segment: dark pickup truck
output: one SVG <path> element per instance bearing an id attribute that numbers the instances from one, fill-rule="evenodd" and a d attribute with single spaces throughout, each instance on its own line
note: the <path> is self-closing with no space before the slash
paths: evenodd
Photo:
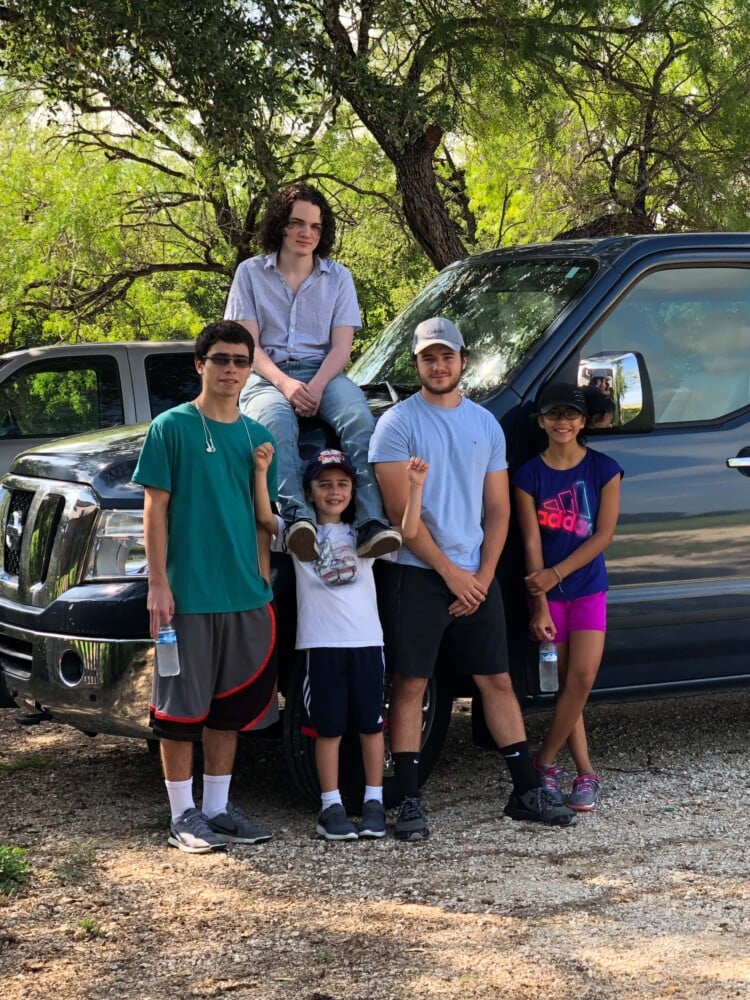
<path id="1" fill-rule="evenodd" d="M 410 335 L 420 319 L 442 313 L 458 323 L 472 352 L 463 390 L 495 415 L 505 432 L 512 467 L 539 448 L 533 413 L 540 388 L 552 378 L 602 386 L 615 402 L 615 421 L 609 429 L 590 433 L 589 443 L 613 456 L 625 469 L 618 533 L 607 555 L 611 584 L 606 652 L 593 697 L 614 700 L 747 685 L 750 680 L 750 514 L 750 236 L 743 234 L 679 234 L 562 242 L 483 253 L 443 270 L 388 328 L 351 370 L 377 413 L 417 388 L 410 357 Z M 0 679 L 13 699 L 86 731 L 145 736 L 153 653 L 145 608 L 147 566 L 143 549 L 141 489 L 130 482 L 144 427 L 101 432 L 37 448 L 17 458 L 0 489 L 3 556 L 0 577 Z M 293 655 L 294 609 L 286 556 L 275 566 L 280 638 L 280 687 L 284 696 L 283 733 L 292 774 L 299 787 L 312 792 L 315 784 L 311 747 L 300 731 L 300 671 Z M 512 532 L 499 571 L 506 602 L 515 686 L 523 705 L 545 705 L 550 697 L 539 692 L 535 651 L 527 640 L 520 542 Z M 449 664 L 441 661 L 424 706 L 424 778 L 440 752 L 457 691 Z"/>

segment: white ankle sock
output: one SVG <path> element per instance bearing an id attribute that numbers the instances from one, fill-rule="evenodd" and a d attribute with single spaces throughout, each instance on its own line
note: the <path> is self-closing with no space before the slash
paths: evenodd
<path id="1" fill-rule="evenodd" d="M 333 791 L 321 793 L 321 799 L 322 811 L 335 804 L 342 804 L 342 801 L 340 791 L 337 789 Z"/>
<path id="2" fill-rule="evenodd" d="M 232 775 L 209 775 L 203 774 L 203 788 L 202 811 L 206 817 L 210 819 L 226 811 L 228 801 L 230 784 Z"/>
<path id="3" fill-rule="evenodd" d="M 170 781 L 165 779 L 165 784 L 168 794 L 172 821 L 180 817 L 187 810 L 194 807 L 193 790 L 192 792 L 193 781 L 192 777 L 183 781 Z"/>
<path id="4" fill-rule="evenodd" d="M 375 800 L 381 803 L 383 802 L 383 786 L 365 786 L 363 802 L 366 802 L 370 800 Z"/>

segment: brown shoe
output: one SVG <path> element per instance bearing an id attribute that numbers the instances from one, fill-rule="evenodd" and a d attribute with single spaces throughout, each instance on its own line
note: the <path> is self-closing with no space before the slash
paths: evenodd
<path id="1" fill-rule="evenodd" d="M 319 558 L 320 552 L 317 542 L 317 534 L 314 524 L 307 520 L 300 520 L 293 523 L 287 530 L 285 538 L 285 548 L 287 552 L 293 554 L 300 562 L 311 562 Z"/>

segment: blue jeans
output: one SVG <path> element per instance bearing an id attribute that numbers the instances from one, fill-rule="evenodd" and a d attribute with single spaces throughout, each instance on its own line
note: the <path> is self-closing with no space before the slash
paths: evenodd
<path id="1" fill-rule="evenodd" d="M 355 529 L 370 521 L 387 523 L 380 494 L 372 467 L 368 461 L 368 446 L 375 424 L 362 390 L 344 375 L 339 374 L 326 386 L 319 405 L 318 417 L 332 428 L 340 440 L 342 449 L 349 457 L 357 472 L 355 496 Z M 240 407 L 246 415 L 264 425 L 275 437 L 278 472 L 279 501 L 282 516 L 288 525 L 299 519 L 316 520 L 314 509 L 306 499 L 302 479 L 304 465 L 298 451 L 299 427 L 293 408 L 278 389 L 258 375 L 252 373 L 240 396 Z M 288 376 L 307 384 L 319 370 L 319 362 L 289 361 L 278 366 Z"/>

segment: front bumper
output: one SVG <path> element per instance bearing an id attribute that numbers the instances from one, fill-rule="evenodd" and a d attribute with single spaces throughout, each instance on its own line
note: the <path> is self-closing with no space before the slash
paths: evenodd
<path id="1" fill-rule="evenodd" d="M 150 639 L 111 639 L 42 633 L 0 621 L 0 673 L 9 693 L 19 705 L 24 703 L 38 710 L 44 709 L 56 718 L 88 733 L 102 733 L 143 738 L 150 735 L 148 724 L 154 661 L 154 646 Z"/>

